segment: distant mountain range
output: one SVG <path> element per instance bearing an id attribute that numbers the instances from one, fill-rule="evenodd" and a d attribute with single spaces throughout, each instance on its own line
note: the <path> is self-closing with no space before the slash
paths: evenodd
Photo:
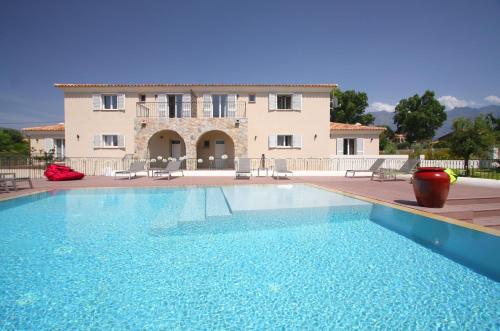
<path id="1" fill-rule="evenodd" d="M 500 117 L 500 106 L 492 105 L 479 108 L 472 108 L 468 107 L 454 108 L 453 110 L 447 111 L 447 119 L 441 128 L 437 130 L 435 137 L 440 137 L 452 131 L 452 124 L 455 119 L 459 117 L 471 118 L 472 119 L 480 115 L 481 114 L 485 115 L 491 113 L 496 117 Z M 394 130 L 397 128 L 393 122 L 393 112 L 381 111 L 376 112 L 370 112 L 375 118 L 375 125 L 388 125 Z"/>

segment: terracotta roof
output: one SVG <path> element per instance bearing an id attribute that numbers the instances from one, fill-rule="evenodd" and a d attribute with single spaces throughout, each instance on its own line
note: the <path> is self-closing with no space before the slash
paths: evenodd
<path id="1" fill-rule="evenodd" d="M 106 84 L 98 83 L 93 84 L 67 83 L 57 83 L 53 85 L 57 88 L 77 88 L 84 87 L 82 88 L 93 87 L 260 87 L 322 87 L 334 88 L 339 85 L 331 83 L 319 84 L 303 84 L 295 83 L 289 84 L 285 83 L 277 84 L 224 84 L 202 83 L 186 84 L 188 83 L 166 83 L 168 84 L 160 83 L 110 83 Z"/>
<path id="2" fill-rule="evenodd" d="M 330 130 L 359 130 L 380 131 L 384 131 L 385 129 L 384 127 L 370 126 L 362 125 L 358 123 L 354 124 L 331 122 L 330 125 Z"/>
<path id="3" fill-rule="evenodd" d="M 57 124 L 42 126 L 35 127 L 23 128 L 22 131 L 63 131 L 65 130 L 64 123 L 59 123 Z"/>

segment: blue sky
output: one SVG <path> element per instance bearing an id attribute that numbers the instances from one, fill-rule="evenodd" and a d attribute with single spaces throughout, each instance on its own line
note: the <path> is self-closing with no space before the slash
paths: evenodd
<path id="1" fill-rule="evenodd" d="M 0 123 L 22 122 L 13 126 L 29 126 L 31 122 L 63 122 L 63 93 L 52 86 L 57 82 L 167 82 L 262 83 L 285 82 L 314 83 L 335 82 L 342 88 L 364 91 L 369 95 L 370 110 L 391 109 L 400 99 L 432 89 L 450 109 L 454 106 L 500 104 L 500 0 L 462 1 L 383 1 L 160 1 L 43 1 L 3 0 L 0 15 Z"/>

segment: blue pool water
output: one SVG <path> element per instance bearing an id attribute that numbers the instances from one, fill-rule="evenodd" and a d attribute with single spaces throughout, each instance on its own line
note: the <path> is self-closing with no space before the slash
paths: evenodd
<path id="1" fill-rule="evenodd" d="M 304 185 L 288 186 L 253 186 L 180 189 L 126 189 L 68 190 L 30 196 L 0 203 L 0 329 L 272 329 L 500 329 L 500 238 L 379 205 L 374 205 Z"/>

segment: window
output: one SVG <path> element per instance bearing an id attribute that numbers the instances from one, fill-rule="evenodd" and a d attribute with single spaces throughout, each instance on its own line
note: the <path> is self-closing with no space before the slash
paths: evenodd
<path id="1" fill-rule="evenodd" d="M 353 138 L 344 138 L 343 141 L 343 154 L 346 155 L 354 155 L 356 154 L 355 149 L 355 139 Z"/>
<path id="2" fill-rule="evenodd" d="M 249 103 L 255 103 L 256 101 L 256 95 L 254 94 L 249 94 L 249 98 L 247 99 L 249 99 Z"/>
<path id="3" fill-rule="evenodd" d="M 140 94 L 139 97 L 139 102 L 145 102 L 146 100 L 146 95 L 142 94 Z"/>
<path id="4" fill-rule="evenodd" d="M 102 96 L 103 106 L 104 106 L 103 109 L 118 109 L 117 102 L 117 95 L 104 95 Z"/>
<path id="5" fill-rule="evenodd" d="M 103 135 L 102 137 L 102 141 L 103 147 L 118 147 L 118 135 Z"/>
<path id="6" fill-rule="evenodd" d="M 277 135 L 277 146 L 280 147 L 292 147 L 292 135 Z"/>
<path id="7" fill-rule="evenodd" d="M 290 95 L 277 95 L 277 109 L 286 110 L 292 109 L 292 96 Z"/>

